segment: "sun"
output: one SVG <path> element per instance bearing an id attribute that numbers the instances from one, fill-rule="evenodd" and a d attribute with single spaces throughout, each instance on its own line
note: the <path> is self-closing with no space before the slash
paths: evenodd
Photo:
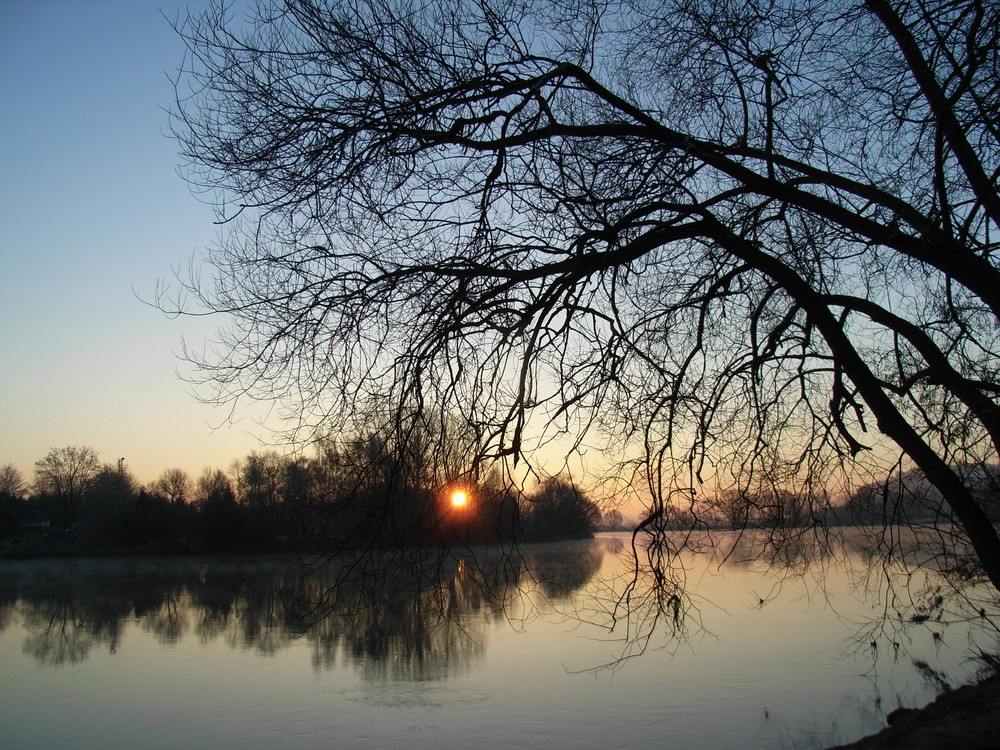
<path id="1" fill-rule="evenodd" d="M 456 490 L 451 497 L 451 505 L 456 508 L 464 507 L 468 501 L 468 497 L 467 493 L 461 490 Z"/>

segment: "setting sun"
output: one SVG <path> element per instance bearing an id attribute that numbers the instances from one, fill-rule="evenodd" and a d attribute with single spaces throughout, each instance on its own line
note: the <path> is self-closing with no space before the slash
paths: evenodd
<path id="1" fill-rule="evenodd" d="M 453 507 L 462 507 L 466 505 L 468 501 L 468 495 L 463 491 L 459 490 L 454 492 L 452 496 L 451 501 Z"/>

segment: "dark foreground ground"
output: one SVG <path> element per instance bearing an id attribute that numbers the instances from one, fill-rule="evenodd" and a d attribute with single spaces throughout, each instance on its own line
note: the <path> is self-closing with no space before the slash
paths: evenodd
<path id="1" fill-rule="evenodd" d="M 935 701 L 920 709 L 900 709 L 889 715 L 890 726 L 878 733 L 849 744 L 838 746 L 829 750 L 959 750 L 1000 750 L 1000 675 L 996 675 L 979 684 L 966 686 L 941 695 Z"/>

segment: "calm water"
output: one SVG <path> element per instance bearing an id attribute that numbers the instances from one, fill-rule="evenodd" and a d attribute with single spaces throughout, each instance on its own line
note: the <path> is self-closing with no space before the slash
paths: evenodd
<path id="1" fill-rule="evenodd" d="M 471 748 L 727 748 L 822 747 L 877 731 L 897 705 L 920 705 L 933 697 L 942 679 L 958 685 L 974 674 L 977 665 L 967 659 L 971 643 L 993 648 L 986 635 L 944 612 L 941 620 L 912 623 L 885 587 L 920 596 L 938 582 L 919 571 L 870 571 L 858 550 L 847 552 L 846 563 L 820 557 L 809 566 L 765 563 L 748 542 L 683 554 L 687 596 L 679 601 L 678 616 L 653 621 L 646 585 L 636 587 L 629 611 L 614 607 L 626 589 L 627 535 L 606 534 L 590 541 L 525 547 L 518 558 L 500 566 L 495 550 L 438 563 L 435 588 L 424 582 L 418 595 L 380 588 L 344 590 L 338 600 L 323 597 L 337 569 L 307 576 L 280 559 L 169 559 L 0 562 L 0 748 Z"/>

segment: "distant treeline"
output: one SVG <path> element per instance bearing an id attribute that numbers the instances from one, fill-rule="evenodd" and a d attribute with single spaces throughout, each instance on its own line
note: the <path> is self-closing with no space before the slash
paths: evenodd
<path id="1" fill-rule="evenodd" d="M 919 470 L 910 470 L 857 487 L 844 498 L 834 501 L 825 491 L 799 492 L 780 487 L 764 486 L 752 490 L 731 488 L 712 496 L 702 498 L 686 507 L 675 508 L 671 517 L 664 520 L 667 526 L 686 529 L 695 528 L 741 529 L 748 528 L 772 529 L 856 525 L 905 525 L 950 524 L 957 520 L 942 496 Z M 992 463 L 953 467 L 993 522 L 1000 523 L 1000 466 Z"/>
<path id="2" fill-rule="evenodd" d="M 476 481 L 447 479 L 439 469 L 425 469 L 419 456 L 405 455 L 384 438 L 369 438 L 324 444 L 312 458 L 257 451 L 235 462 L 228 471 L 208 467 L 197 479 L 174 467 L 146 486 L 137 481 L 123 462 L 103 465 L 92 447 L 55 448 L 36 463 L 34 480 L 30 485 L 13 465 L 0 467 L 0 544 L 7 555 L 226 552 L 353 549 L 369 547 L 485 543 L 513 539 L 539 541 L 588 537 L 602 524 L 600 507 L 566 477 L 554 477 L 540 483 L 531 492 L 521 493 L 493 473 Z M 453 493 L 466 492 L 466 504 L 452 504 Z M 620 525 L 622 516 L 613 510 L 607 520 Z"/>
<path id="3" fill-rule="evenodd" d="M 598 505 L 570 480 L 559 475 L 542 482 L 529 492 L 520 492 L 494 473 L 475 481 L 452 479 L 424 452 L 400 451 L 389 439 L 369 438 L 322 444 L 313 458 L 257 451 L 233 463 L 228 471 L 208 467 L 197 479 L 174 467 L 146 486 L 137 481 L 123 462 L 102 465 L 94 449 L 83 447 L 53 449 L 36 463 L 33 483 L 29 484 L 13 465 L 0 466 L 0 551 L 7 555 L 299 551 L 333 551 L 361 548 L 572 539 L 590 536 L 595 530 L 623 528 L 626 522 L 616 509 L 602 514 Z M 671 510 L 670 517 L 657 520 L 669 528 L 793 528 L 842 525 L 952 523 L 951 510 L 920 472 L 911 471 L 857 488 L 837 505 L 823 494 L 811 495 L 778 488 L 730 489 Z M 1000 465 L 957 467 L 993 522 L 1000 522 Z M 461 491 L 469 496 L 466 505 L 452 505 L 452 494 Z"/>

